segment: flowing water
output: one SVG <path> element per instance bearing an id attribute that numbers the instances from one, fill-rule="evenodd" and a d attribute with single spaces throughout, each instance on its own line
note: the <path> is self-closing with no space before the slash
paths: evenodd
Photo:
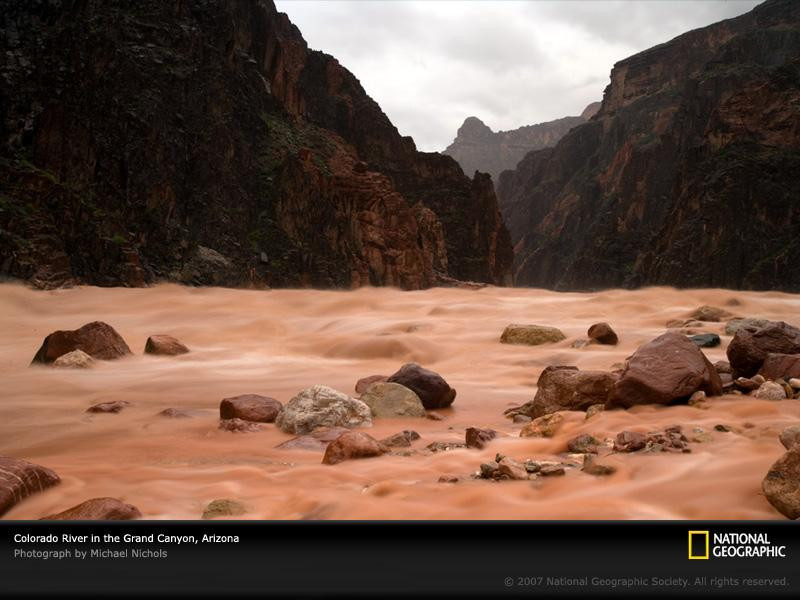
<path id="1" fill-rule="evenodd" d="M 197 519 L 212 498 L 236 498 L 249 507 L 245 519 L 782 519 L 764 498 L 759 484 L 771 464 L 784 452 L 777 435 L 783 427 L 800 422 L 800 401 L 773 402 L 732 395 L 710 400 L 708 408 L 646 406 L 602 413 L 586 421 L 583 413 L 567 412 L 564 427 L 551 439 L 518 438 L 520 426 L 503 417 L 504 409 L 532 399 L 539 373 L 546 365 L 569 364 L 588 369 L 607 369 L 665 330 L 665 322 L 704 304 L 723 306 L 740 315 L 798 322 L 800 296 L 780 293 L 657 288 L 593 293 L 560 293 L 528 289 L 437 289 L 415 292 L 368 288 L 351 291 L 276 290 L 256 291 L 162 285 L 141 289 L 83 287 L 44 292 L 8 283 L 0 286 L 0 454 L 26 459 L 56 470 L 63 483 L 25 500 L 4 515 L 9 519 L 39 518 L 93 497 L 114 496 L 136 505 L 147 519 Z M 285 402 L 304 387 L 322 383 L 354 395 L 354 382 L 368 374 L 391 374 L 406 361 L 416 361 L 442 374 L 459 393 L 452 408 L 439 411 L 445 419 L 378 419 L 368 433 L 378 438 L 409 428 L 421 433 L 416 450 L 433 441 L 462 441 L 466 426 L 492 427 L 502 434 L 486 448 L 355 460 L 329 466 L 321 464 L 322 452 L 274 448 L 291 437 L 269 424 L 262 432 L 239 434 L 217 430 L 219 400 L 248 392 L 268 395 Z M 615 454 L 602 460 L 619 468 L 611 477 L 593 477 L 577 470 L 532 482 L 495 482 L 468 478 L 498 452 L 517 458 L 551 459 L 566 450 L 566 440 L 584 431 L 605 438 L 625 429 L 646 432 L 674 424 L 710 431 L 712 441 L 691 444 L 692 454 Z M 85 371 L 28 366 L 43 338 L 55 329 L 74 329 L 94 319 L 109 322 L 126 340 L 136 355 Z M 536 347 L 502 345 L 498 341 L 503 328 L 513 322 L 559 326 L 569 338 L 564 342 Z M 174 334 L 193 351 L 177 358 L 142 355 L 146 337 L 159 333 Z M 569 347 L 595 321 L 609 321 L 620 336 L 619 346 Z M 127 400 L 133 404 L 118 414 L 86 414 L 86 407 L 107 400 Z M 194 418 L 170 419 L 156 415 L 168 406 L 192 411 Z M 723 336 L 723 346 L 705 351 L 712 362 L 724 358 L 729 337 Z M 461 477 L 456 484 L 437 483 L 441 474 Z M 709 324 L 704 330 L 722 333 L 724 324 Z M 713 431 L 716 423 L 731 426 L 730 433 Z"/>

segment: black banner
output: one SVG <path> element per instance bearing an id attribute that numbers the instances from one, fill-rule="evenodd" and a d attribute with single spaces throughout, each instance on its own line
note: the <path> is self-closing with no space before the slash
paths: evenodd
<path id="1" fill-rule="evenodd" d="M 52 522 L 0 521 L 0 595 L 125 596 L 157 593 L 188 596 L 388 596 L 421 593 L 456 596 L 683 596 L 795 596 L 800 595 L 800 528 L 793 522 L 552 522 L 479 521 L 475 522 L 280 522 L 204 521 Z"/>

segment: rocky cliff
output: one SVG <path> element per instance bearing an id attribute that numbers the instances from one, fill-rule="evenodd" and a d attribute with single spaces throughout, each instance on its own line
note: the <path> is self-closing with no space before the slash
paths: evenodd
<path id="1" fill-rule="evenodd" d="M 580 116 L 570 116 L 543 123 L 521 127 L 514 130 L 494 132 L 478 118 L 473 116 L 467 118 L 457 132 L 455 140 L 442 152 L 456 159 L 466 174 L 470 174 L 476 171 L 489 173 L 495 182 L 502 171 L 515 168 L 519 162 L 528 152 L 554 146 L 570 129 L 589 120 L 599 110 L 600 102 L 595 102 L 586 107 Z"/>
<path id="2" fill-rule="evenodd" d="M 309 49 L 297 28 L 267 0 L 145 0 L 137 2 L 86 0 L 6 0 L 0 19 L 3 52 L 0 62 L 0 272 L 47 288 L 73 282 L 101 285 L 142 285 L 159 280 L 235 286 L 288 286 L 351 287 L 369 284 L 415 289 L 434 285 L 442 277 L 502 284 L 510 283 L 512 251 L 488 177 L 466 178 L 454 159 L 437 154 L 417 152 L 412 138 L 402 137 L 354 76 L 329 55 Z"/>
<path id="3" fill-rule="evenodd" d="M 502 209 L 515 244 L 517 283 L 560 289 L 592 289 L 616 286 L 629 287 L 658 284 L 800 291 L 800 135 L 800 3 L 790 0 L 769 0 L 745 15 L 690 32 L 615 64 L 598 114 L 589 122 L 570 131 L 555 147 L 529 153 L 514 171 L 502 173 L 497 187 Z"/>

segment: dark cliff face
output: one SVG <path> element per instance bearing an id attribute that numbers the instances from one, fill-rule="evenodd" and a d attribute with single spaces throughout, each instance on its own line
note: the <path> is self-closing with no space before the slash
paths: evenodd
<path id="1" fill-rule="evenodd" d="M 519 162 L 528 152 L 553 146 L 572 128 L 585 122 L 593 116 L 599 107 L 600 103 L 591 103 L 583 112 L 581 116 L 571 116 L 534 125 L 524 126 L 514 130 L 494 132 L 479 119 L 475 117 L 468 117 L 458 130 L 455 140 L 445 149 L 443 153 L 456 159 L 467 175 L 476 171 L 490 174 L 495 182 L 502 171 L 515 168 Z"/>
<path id="2" fill-rule="evenodd" d="M 416 289 L 436 284 L 438 275 L 501 284 L 510 283 L 512 251 L 491 187 L 483 178 L 467 179 L 453 158 L 417 152 L 412 139 L 402 137 L 356 79 L 332 57 L 309 49 L 297 28 L 269 2 L 242 0 L 107 1 L 12 0 L 4 3 L 0 34 L 4 52 L 0 65 L 0 272 L 48 287 L 74 282 L 102 285 L 140 285 L 159 280 L 221 285 L 350 287 L 368 284 Z"/>
<path id="3" fill-rule="evenodd" d="M 517 284 L 563 289 L 595 289 L 605 287 L 655 285 L 800 290 L 800 134 L 800 2 L 776 0 L 764 3 L 747 14 L 688 33 L 615 64 L 599 113 L 588 123 L 572 130 L 553 148 L 528 154 L 515 170 L 502 173 L 497 187 L 501 208 L 515 244 Z"/>

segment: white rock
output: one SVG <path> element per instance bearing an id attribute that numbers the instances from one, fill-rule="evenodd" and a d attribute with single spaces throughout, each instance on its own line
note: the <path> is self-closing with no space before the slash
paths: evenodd
<path id="1" fill-rule="evenodd" d="M 78 349 L 59 356 L 52 364 L 53 367 L 60 368 L 80 368 L 84 369 L 93 367 L 95 362 L 93 358 L 82 350 Z"/>
<path id="2" fill-rule="evenodd" d="M 755 398 L 766 400 L 782 400 L 786 399 L 786 394 L 782 386 L 772 381 L 766 381 L 756 390 L 752 394 Z"/>
<path id="3" fill-rule="evenodd" d="M 370 407 L 364 403 L 332 388 L 322 385 L 315 385 L 300 392 L 294 397 L 282 408 L 275 421 L 277 426 L 285 432 L 296 434 L 307 434 L 319 427 L 367 427 L 372 426 L 372 419 Z"/>

